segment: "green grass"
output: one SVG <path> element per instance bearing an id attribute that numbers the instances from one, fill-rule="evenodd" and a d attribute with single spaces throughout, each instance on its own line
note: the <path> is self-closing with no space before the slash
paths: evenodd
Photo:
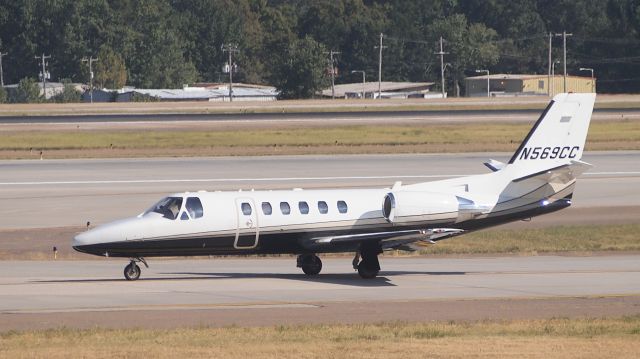
<path id="1" fill-rule="evenodd" d="M 61 329 L 40 331 L 10 332 L 0 335 L 0 357 L 43 357 L 52 358 L 75 357 L 138 357 L 141 353 L 145 357 L 205 357 L 238 358 L 256 357 L 265 358 L 310 358 L 323 357 L 358 358 L 363 357 L 374 358 L 473 357 L 528 356 L 554 358 L 581 357 L 634 357 L 640 349 L 640 316 L 608 319 L 563 319 L 504 321 L 429 323 L 390 323 L 351 325 L 312 325 L 247 328 L 238 327 L 212 328 L 205 327 L 168 330 L 129 329 L 125 330 L 92 329 L 86 330 Z"/>
<path id="2" fill-rule="evenodd" d="M 93 131 L 89 130 L 59 131 L 17 131 L 5 132 L 0 138 L 0 152 L 4 152 L 5 156 L 28 158 L 30 149 L 47 152 L 49 158 L 56 156 L 55 151 L 78 151 L 93 150 L 96 157 L 109 156 L 109 151 L 118 150 L 120 154 L 127 151 L 152 155 L 166 155 L 178 150 L 202 151 L 204 155 L 219 154 L 273 154 L 276 148 L 279 154 L 298 153 L 319 153 L 424 152 L 451 152 L 510 151 L 515 149 L 530 129 L 529 124 L 489 124 L 386 126 L 382 125 L 360 126 L 340 126 L 317 128 L 290 128 L 255 130 L 159 130 Z M 636 121 L 594 122 L 586 145 L 589 150 L 640 150 L 640 122 Z"/>
<path id="3" fill-rule="evenodd" d="M 600 225 L 560 226 L 531 229 L 497 229 L 475 232 L 445 240 L 421 250 L 421 254 L 531 254 L 557 252 L 591 252 L 614 251 L 640 251 L 640 223 L 632 224 Z"/>

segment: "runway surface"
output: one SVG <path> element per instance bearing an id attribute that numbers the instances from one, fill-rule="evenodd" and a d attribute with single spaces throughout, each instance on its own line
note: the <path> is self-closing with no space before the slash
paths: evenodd
<path id="1" fill-rule="evenodd" d="M 184 325 L 263 325 L 283 323 L 364 322 L 387 320 L 430 320 L 465 319 L 547 317 L 556 315 L 577 316 L 640 314 L 640 254 L 586 257 L 508 257 L 466 258 L 382 257 L 380 278 L 362 281 L 350 267 L 350 258 L 325 258 L 322 275 L 308 278 L 295 267 L 295 258 L 265 259 L 229 259 L 152 261 L 138 282 L 128 282 L 120 278 L 124 260 L 55 262 L 0 262 L 0 331 L 16 328 L 45 328 L 63 324 L 84 327 L 94 325 L 122 327 L 151 326 L 170 327 Z"/>
<path id="2" fill-rule="evenodd" d="M 467 154 L 350 155 L 205 158 L 66 160 L 42 160 L 0 161 L 0 214 L 3 229 L 14 229 L 82 226 L 88 221 L 97 224 L 124 217 L 137 215 L 165 195 L 176 192 L 204 190 L 234 190 L 336 187 L 389 187 L 397 180 L 409 183 L 437 180 L 457 176 L 484 173 L 489 171 L 482 163 L 491 158 L 508 162 L 510 153 L 474 153 Z M 583 159 L 595 166 L 579 180 L 572 208 L 585 209 L 638 206 L 640 201 L 640 151 L 617 151 L 586 153 Z"/>

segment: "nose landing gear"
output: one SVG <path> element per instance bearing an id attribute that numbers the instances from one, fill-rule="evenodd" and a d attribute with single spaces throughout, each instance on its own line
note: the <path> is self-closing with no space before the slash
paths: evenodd
<path id="1" fill-rule="evenodd" d="M 131 281 L 139 279 L 140 275 L 141 275 L 141 271 L 140 267 L 135 263 L 140 262 L 144 264 L 147 269 L 148 265 L 146 261 L 141 257 L 137 257 L 139 258 L 132 258 L 130 262 L 124 269 L 124 276 L 126 280 Z"/>

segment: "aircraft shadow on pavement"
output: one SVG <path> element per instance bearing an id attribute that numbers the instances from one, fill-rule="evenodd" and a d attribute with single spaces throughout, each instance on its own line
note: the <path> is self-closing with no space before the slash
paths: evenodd
<path id="1" fill-rule="evenodd" d="M 158 273 L 164 275 L 172 275 L 165 277 L 142 277 L 138 280 L 143 282 L 152 281 L 193 280 L 237 279 L 253 279 L 257 278 L 295 280 L 307 282 L 314 282 L 362 287 L 379 287 L 396 286 L 396 284 L 391 283 L 389 277 L 404 275 L 425 275 L 430 276 L 453 275 L 466 275 L 466 272 L 444 272 L 402 271 L 383 271 L 377 278 L 365 280 L 361 278 L 355 273 L 333 274 L 322 274 L 315 276 L 307 276 L 303 274 L 252 273 L 244 273 L 222 272 L 218 273 L 206 272 L 176 272 Z M 127 282 L 122 278 L 101 278 L 99 279 L 82 279 L 48 280 L 32 281 L 32 283 L 89 283 L 112 282 Z"/>

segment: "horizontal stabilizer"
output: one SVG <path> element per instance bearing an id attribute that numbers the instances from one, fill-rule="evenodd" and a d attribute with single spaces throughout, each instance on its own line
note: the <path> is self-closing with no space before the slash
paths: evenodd
<path id="1" fill-rule="evenodd" d="M 555 182 L 553 181 L 568 182 L 576 178 L 588 170 L 593 165 L 582 161 L 572 161 L 568 164 L 559 166 L 538 172 L 514 179 L 513 182 L 520 182 L 525 180 L 534 179 L 546 182 Z"/>
<path id="2" fill-rule="evenodd" d="M 506 165 L 505 163 L 492 159 L 491 158 L 488 162 L 484 162 L 484 165 L 490 169 L 494 172 L 496 172 L 504 168 Z"/>

